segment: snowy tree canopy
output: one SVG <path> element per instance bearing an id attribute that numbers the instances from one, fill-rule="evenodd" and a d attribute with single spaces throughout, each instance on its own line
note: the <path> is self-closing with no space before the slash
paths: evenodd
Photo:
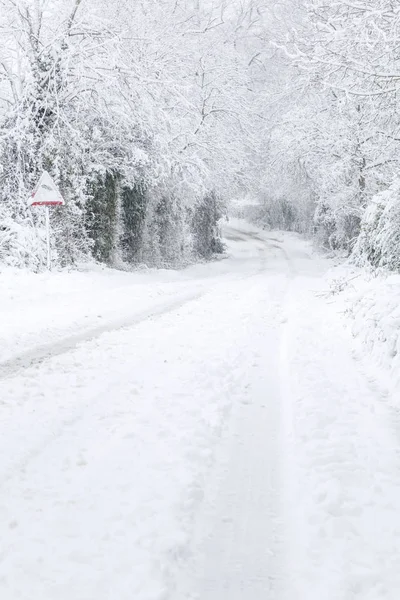
<path id="1" fill-rule="evenodd" d="M 370 204 L 376 206 L 375 195 L 388 190 L 395 195 L 398 167 L 399 119 L 397 105 L 399 79 L 397 42 L 400 23 L 400 7 L 395 3 L 385 0 L 347 2 L 343 0 L 327 3 L 320 0 L 303 1 L 287 0 L 286 7 L 293 9 L 283 29 L 277 28 L 272 44 L 285 66 L 281 94 L 282 103 L 274 127 L 269 134 L 270 152 L 266 159 L 265 180 L 262 191 L 264 203 L 264 218 L 271 220 L 271 205 L 279 216 L 290 207 L 293 228 L 314 233 L 322 244 L 329 248 L 341 248 L 359 253 L 364 245 L 356 243 L 364 226 L 364 216 L 367 220 L 366 227 L 370 227 Z M 396 229 L 400 225 L 393 214 L 390 226 Z"/>
<path id="2" fill-rule="evenodd" d="M 397 100 L 399 81 L 397 44 L 400 8 L 389 0 L 326 3 L 319 0 L 284 0 L 278 3 L 262 0 L 151 0 L 144 2 L 89 0 L 0 0 L 0 173 L 0 262 L 40 270 L 44 263 L 43 211 L 27 208 L 26 199 L 44 168 L 50 172 L 66 199 L 66 207 L 52 212 L 53 250 L 60 265 L 72 264 L 91 257 L 115 265 L 143 262 L 155 265 L 183 264 L 199 254 L 207 258 L 219 245 L 218 222 L 232 199 L 249 197 L 251 204 L 260 203 L 259 213 L 266 226 L 293 229 L 315 237 L 326 247 L 362 252 L 358 239 L 368 207 L 377 193 L 397 190 L 399 127 Z"/>
<path id="3" fill-rule="evenodd" d="M 43 262 L 42 214 L 26 208 L 26 198 L 44 168 L 51 173 L 67 200 L 66 209 L 53 214 L 54 244 L 60 264 L 69 264 L 90 255 L 111 263 L 134 259 L 154 263 L 185 261 L 194 250 L 196 210 L 204 211 L 211 195 L 221 207 L 213 215 L 220 215 L 224 201 L 247 186 L 256 155 L 260 124 L 264 124 L 259 98 L 259 89 L 252 81 L 253 54 L 262 37 L 263 11 L 253 1 L 231 3 L 162 1 L 141 3 L 83 0 L 1 0 L 0 32 L 5 42 L 1 50 L 0 107 L 1 220 L 0 255 L 3 262 L 40 268 Z M 213 230 L 205 235 L 212 239 L 217 235 L 216 222 L 209 220 Z"/>

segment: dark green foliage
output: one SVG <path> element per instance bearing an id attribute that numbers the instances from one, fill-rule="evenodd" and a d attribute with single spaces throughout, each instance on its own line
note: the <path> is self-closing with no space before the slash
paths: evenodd
<path id="1" fill-rule="evenodd" d="M 112 264 L 115 259 L 115 255 L 118 245 L 118 212 L 119 176 L 108 172 L 104 178 L 99 178 L 94 182 L 90 184 L 89 197 L 86 203 L 86 214 L 87 228 L 89 236 L 93 242 L 93 255 L 95 259 L 108 264 Z"/>
<path id="2" fill-rule="evenodd" d="M 223 253 L 223 245 L 220 236 L 220 232 L 217 224 L 223 215 L 221 204 L 214 193 L 210 193 L 201 200 L 195 207 L 193 216 L 192 225 L 194 253 L 198 256 L 205 259 L 210 258 L 214 253 Z"/>
<path id="3" fill-rule="evenodd" d="M 146 215 L 142 233 L 141 260 L 148 265 L 167 267 L 179 266 L 187 262 L 189 253 L 188 248 L 187 213 L 180 202 L 173 196 L 154 189 L 153 193 L 149 196 L 146 211 Z"/>
<path id="4" fill-rule="evenodd" d="M 51 227 L 54 238 L 53 260 L 56 259 L 56 262 L 61 266 L 75 265 L 81 261 L 85 261 L 91 249 L 91 241 L 88 237 L 88 232 L 85 226 L 85 213 L 81 206 L 77 203 L 71 202 L 67 200 L 65 206 L 58 208 L 51 209 L 50 215 Z"/>
<path id="5" fill-rule="evenodd" d="M 159 252 L 161 259 L 165 266 L 171 266 L 179 263 L 183 255 L 182 240 L 182 231 L 184 231 L 184 223 L 182 211 L 182 207 L 177 202 L 175 198 L 164 195 L 158 203 L 156 209 L 157 234 L 159 247 Z"/>
<path id="6" fill-rule="evenodd" d="M 293 231 L 297 231 L 298 219 L 298 215 L 295 206 L 290 201 L 283 197 L 279 197 L 270 200 L 265 206 L 263 213 L 260 218 L 260 221 L 267 227 L 271 229 Z"/>
<path id="7" fill-rule="evenodd" d="M 146 194 L 142 186 L 138 184 L 132 188 L 126 187 L 122 187 L 122 212 L 121 216 L 122 220 L 122 229 L 120 241 L 123 259 L 127 262 L 131 264 L 142 260 L 141 251 L 144 225 L 146 216 L 147 202 Z"/>

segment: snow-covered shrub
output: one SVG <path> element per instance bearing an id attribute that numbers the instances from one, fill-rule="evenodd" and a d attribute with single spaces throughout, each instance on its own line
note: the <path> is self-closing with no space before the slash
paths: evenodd
<path id="1" fill-rule="evenodd" d="M 345 250 L 350 254 L 360 232 L 360 209 L 355 206 L 353 210 L 347 205 L 341 205 L 335 210 L 334 206 L 319 202 L 317 202 L 314 218 L 314 233 L 318 244 L 325 249 L 334 250 Z"/>
<path id="2" fill-rule="evenodd" d="M 46 263 L 46 235 L 45 228 L 35 227 L 26 220 L 21 223 L 14 219 L 8 218 L 0 219 L 0 264 L 3 263 L 9 266 L 20 267 L 23 265 L 36 272 L 40 270 Z"/>
<path id="3" fill-rule="evenodd" d="M 362 264 L 368 263 L 375 267 L 385 267 L 391 270 L 400 271 L 400 183 L 396 181 L 389 190 L 382 192 L 373 198 L 365 212 L 362 223 L 361 232 L 354 250 L 354 258 L 357 262 Z"/>
<path id="4" fill-rule="evenodd" d="M 290 139 L 283 137 L 279 139 L 274 140 L 274 149 L 279 153 L 279 158 L 273 168 L 267 170 L 262 181 L 262 189 L 259 197 L 260 201 L 259 210 L 255 212 L 257 222 L 265 228 L 293 231 L 307 235 L 311 234 L 315 204 L 312 186 L 304 168 L 293 154 L 293 149 L 287 153 L 286 143 L 291 143 Z"/>
<path id="5" fill-rule="evenodd" d="M 186 213 L 184 205 L 179 199 L 170 194 L 167 190 L 159 189 L 154 189 L 147 192 L 147 201 L 144 216 L 140 255 L 141 261 L 151 266 L 162 266 L 167 267 L 178 266 L 185 263 L 189 258 L 185 251 L 187 244 L 186 238 L 188 234 Z"/>

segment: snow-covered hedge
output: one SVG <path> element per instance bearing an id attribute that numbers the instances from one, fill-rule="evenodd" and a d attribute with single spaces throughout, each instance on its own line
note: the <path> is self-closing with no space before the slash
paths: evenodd
<path id="1" fill-rule="evenodd" d="M 375 275 L 368 275 L 363 269 L 350 276 L 342 296 L 346 304 L 346 311 L 351 320 L 351 332 L 370 359 L 371 364 L 383 368 L 388 374 L 388 387 L 392 390 L 400 391 L 400 275 L 394 274 L 387 276 L 383 274 Z"/>
<path id="2" fill-rule="evenodd" d="M 400 271 L 400 182 L 396 181 L 389 189 L 376 195 L 372 200 L 366 210 L 362 221 L 361 232 L 354 250 L 354 257 L 357 263 L 362 264 L 368 263 L 376 267 L 384 267 L 394 271 Z"/>

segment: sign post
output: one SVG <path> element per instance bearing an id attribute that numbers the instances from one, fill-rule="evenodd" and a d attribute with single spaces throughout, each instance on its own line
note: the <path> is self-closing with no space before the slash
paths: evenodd
<path id="1" fill-rule="evenodd" d="M 51 268 L 51 257 L 50 236 L 50 214 L 49 207 L 47 204 L 45 208 L 46 218 L 46 230 L 47 252 L 47 268 L 50 272 Z"/>
<path id="2" fill-rule="evenodd" d="M 50 234 L 50 206 L 61 206 L 65 204 L 65 202 L 61 194 L 53 180 L 47 171 L 44 170 L 28 201 L 28 206 L 45 206 L 46 235 L 47 253 L 47 269 L 51 271 L 51 257 Z"/>

